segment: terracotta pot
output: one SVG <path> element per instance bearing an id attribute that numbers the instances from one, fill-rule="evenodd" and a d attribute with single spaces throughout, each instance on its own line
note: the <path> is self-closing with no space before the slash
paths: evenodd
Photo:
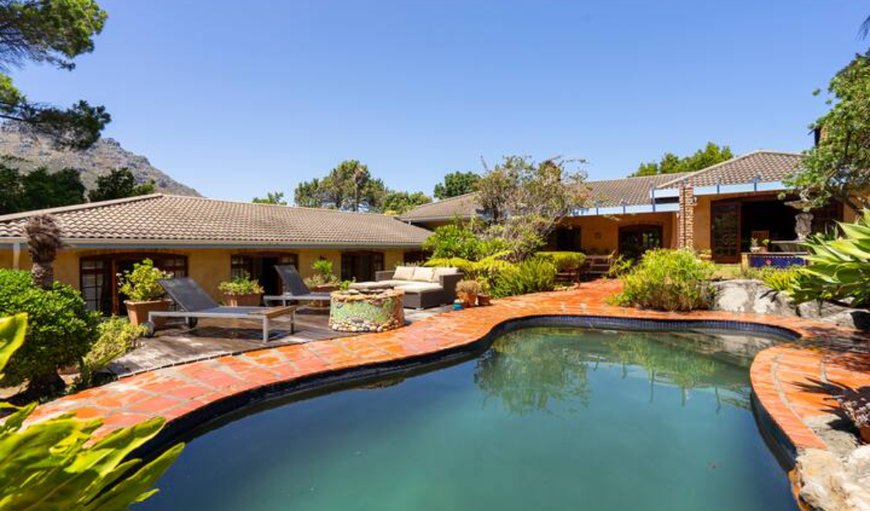
<path id="1" fill-rule="evenodd" d="M 464 309 L 475 306 L 477 301 L 477 295 L 466 293 L 457 293 L 457 297 L 462 301 Z"/>
<path id="2" fill-rule="evenodd" d="M 865 444 L 870 444 L 870 425 L 867 426 L 859 427 L 859 431 L 861 439 L 862 439 Z"/>
<path id="3" fill-rule="evenodd" d="M 148 321 L 149 312 L 154 311 L 167 311 L 171 303 L 169 299 L 160 299 L 162 300 L 146 301 L 141 302 L 125 301 L 124 303 L 126 307 L 129 320 L 133 325 L 139 325 Z M 155 320 L 155 327 L 162 327 L 165 323 L 165 318 L 159 318 Z"/>
<path id="4" fill-rule="evenodd" d="M 480 306 L 487 306 L 491 305 L 491 298 L 489 295 L 485 294 L 481 294 L 477 296 L 477 304 Z"/>
<path id="5" fill-rule="evenodd" d="M 223 300 L 226 305 L 232 307 L 238 307 L 259 306 L 261 299 L 261 293 L 235 294 L 224 293 Z"/>

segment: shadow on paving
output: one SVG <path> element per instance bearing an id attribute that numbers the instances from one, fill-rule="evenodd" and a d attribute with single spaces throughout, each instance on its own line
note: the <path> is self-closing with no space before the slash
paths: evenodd
<path id="1" fill-rule="evenodd" d="M 112 362 L 106 370 L 116 377 L 123 377 L 160 368 L 211 358 L 255 350 L 280 346 L 341 338 L 359 334 L 336 332 L 328 327 L 328 315 L 323 313 L 307 313 L 299 312 L 296 316 L 296 331 L 292 335 L 289 318 L 276 318 L 272 323 L 272 334 L 269 342 L 263 343 L 261 323 L 242 320 L 225 320 L 201 319 L 195 329 L 189 329 L 178 323 L 159 329 L 154 338 L 141 338 L 139 347 Z M 422 311 L 405 310 L 406 325 L 448 310 L 447 306 Z"/>

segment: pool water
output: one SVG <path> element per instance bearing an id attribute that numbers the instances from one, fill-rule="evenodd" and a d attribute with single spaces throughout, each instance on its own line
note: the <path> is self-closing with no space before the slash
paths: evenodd
<path id="1" fill-rule="evenodd" d="M 543 509 L 709 511 L 796 510 L 786 476 L 759 434 L 750 406 L 747 359 L 715 348 L 723 337 L 698 333 L 624 332 L 547 327 L 521 329 L 502 336 L 481 356 L 443 369 L 379 385 L 344 390 L 254 413 L 202 434 L 190 442 L 180 458 L 157 485 L 162 490 L 135 510 L 243 510 L 250 511 L 397 510 L 474 510 L 525 511 Z"/>

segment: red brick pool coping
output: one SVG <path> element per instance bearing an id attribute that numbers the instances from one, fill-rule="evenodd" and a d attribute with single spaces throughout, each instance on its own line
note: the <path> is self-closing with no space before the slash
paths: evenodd
<path id="1" fill-rule="evenodd" d="M 688 313 L 666 313 L 607 306 L 606 298 L 620 291 L 619 282 L 603 280 L 584 284 L 577 289 L 516 297 L 497 301 L 494 305 L 438 315 L 394 331 L 259 350 L 150 371 L 58 399 L 40 406 L 34 414 L 34 421 L 70 411 L 82 418 L 102 418 L 101 435 L 158 415 L 172 422 L 214 403 L 272 385 L 415 357 L 431 355 L 472 344 L 483 338 L 498 325 L 511 320 L 539 316 L 563 315 L 676 320 L 725 320 L 777 326 L 791 330 L 807 338 L 851 338 L 862 341 L 868 340 L 857 332 L 799 318 L 704 311 Z M 832 382 L 853 386 L 870 385 L 870 356 L 831 349 L 810 348 L 787 344 L 765 350 L 756 357 L 751 369 L 752 385 L 759 402 L 796 448 L 824 448 L 825 444 L 807 425 L 806 420 L 830 412 L 832 403 L 823 383 Z"/>

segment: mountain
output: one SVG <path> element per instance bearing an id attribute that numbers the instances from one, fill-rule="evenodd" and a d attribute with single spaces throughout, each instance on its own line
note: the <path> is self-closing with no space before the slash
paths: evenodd
<path id="1" fill-rule="evenodd" d="M 118 141 L 110 138 L 102 138 L 90 148 L 84 151 L 72 151 L 56 147 L 47 139 L 23 132 L 12 125 L 0 125 L 0 161 L 25 173 L 39 167 L 47 167 L 51 172 L 66 168 L 76 168 L 80 173 L 82 182 L 88 190 L 95 188 L 97 176 L 104 175 L 117 168 L 126 167 L 131 171 L 139 184 L 153 179 L 157 191 L 172 194 L 192 196 L 201 196 L 196 190 L 176 181 L 161 170 L 152 166 L 146 157 L 125 150 Z"/>

